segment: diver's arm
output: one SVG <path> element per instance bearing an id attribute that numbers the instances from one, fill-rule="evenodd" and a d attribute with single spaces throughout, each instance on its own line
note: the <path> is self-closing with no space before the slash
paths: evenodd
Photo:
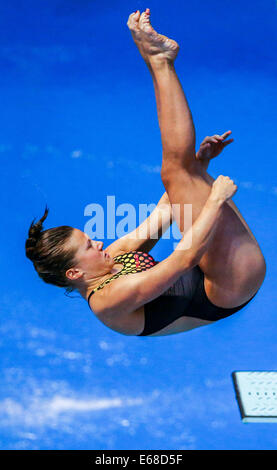
<path id="1" fill-rule="evenodd" d="M 172 223 L 173 218 L 172 209 L 167 193 L 165 192 L 160 199 L 157 205 L 149 216 L 134 230 L 117 240 L 107 247 L 108 252 L 116 253 L 121 251 L 126 252 L 134 250 L 137 251 L 149 252 L 153 248 L 164 233 L 165 233 Z"/>

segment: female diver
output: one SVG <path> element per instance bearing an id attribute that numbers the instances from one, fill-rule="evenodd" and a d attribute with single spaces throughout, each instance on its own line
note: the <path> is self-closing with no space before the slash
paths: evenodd
<path id="1" fill-rule="evenodd" d="M 231 198 L 238 189 L 229 177 L 219 176 L 215 181 L 207 172 L 209 161 L 220 153 L 234 139 L 226 140 L 232 131 L 204 139 L 197 154 L 195 150 L 195 129 L 186 98 L 173 66 L 180 47 L 175 41 L 157 33 L 150 24 L 150 10 L 146 9 L 141 15 L 139 11 L 130 15 L 127 24 L 134 40 L 153 78 L 163 150 L 161 176 L 166 191 L 153 212 L 137 229 L 117 240 L 103 250 L 103 242 L 92 241 L 83 231 L 67 226 L 57 227 L 42 231 L 42 225 L 48 213 L 48 208 L 39 222 L 31 224 L 26 245 L 26 256 L 31 259 L 38 274 L 46 282 L 72 290 L 76 288 L 86 300 L 98 319 L 111 329 L 126 335 L 157 336 L 183 332 L 224 318 L 243 308 L 257 293 L 265 277 L 266 267 L 264 257 L 254 236 Z M 183 237 L 173 253 L 161 262 L 156 262 L 148 253 L 175 217 Z M 192 203 L 192 227 L 187 229 L 183 212 L 177 214 L 175 208 Z"/>

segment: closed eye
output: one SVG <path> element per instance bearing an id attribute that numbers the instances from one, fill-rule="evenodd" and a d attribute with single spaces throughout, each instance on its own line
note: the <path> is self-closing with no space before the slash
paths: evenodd
<path id="1" fill-rule="evenodd" d="M 87 248 L 88 249 L 92 247 L 92 243 L 90 239 L 88 239 Z"/>

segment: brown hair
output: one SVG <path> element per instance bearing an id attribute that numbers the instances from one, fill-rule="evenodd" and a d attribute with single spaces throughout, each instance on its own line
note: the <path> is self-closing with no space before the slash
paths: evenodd
<path id="1" fill-rule="evenodd" d="M 39 276 L 44 282 L 52 284 L 59 287 L 65 287 L 67 292 L 71 292 L 75 289 L 64 273 L 73 266 L 75 261 L 74 258 L 76 253 L 76 249 L 71 249 L 65 248 L 65 244 L 70 238 L 74 229 L 69 226 L 61 226 L 49 229 L 43 231 L 43 224 L 48 214 L 49 210 L 46 205 L 43 217 L 36 223 L 34 223 L 35 219 L 32 222 L 28 234 L 28 238 L 25 244 L 26 256 L 32 261 Z"/>

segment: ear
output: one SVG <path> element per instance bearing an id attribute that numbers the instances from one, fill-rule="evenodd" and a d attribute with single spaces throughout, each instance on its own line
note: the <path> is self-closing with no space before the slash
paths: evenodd
<path id="1" fill-rule="evenodd" d="M 66 273 L 65 272 L 67 278 L 72 281 L 76 280 L 83 276 L 83 272 L 76 268 L 71 268 L 67 270 Z"/>

